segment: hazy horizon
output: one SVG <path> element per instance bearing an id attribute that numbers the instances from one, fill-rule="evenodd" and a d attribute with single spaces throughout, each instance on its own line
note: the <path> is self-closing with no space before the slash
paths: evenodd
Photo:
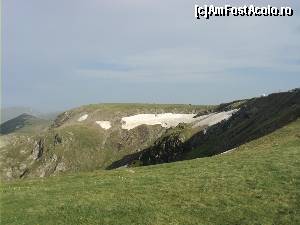
<path id="1" fill-rule="evenodd" d="M 30 109 L 35 113 L 54 113 L 72 109 L 75 108 L 85 105 L 94 104 L 145 104 L 182 104 L 203 105 L 217 105 L 223 103 L 225 103 L 236 100 L 247 99 L 257 97 L 259 97 L 263 95 L 267 95 L 273 93 L 283 92 L 288 91 L 295 89 L 296 88 L 292 88 L 290 89 L 273 91 L 269 93 L 261 93 L 260 95 L 244 97 L 245 98 L 240 98 L 228 99 L 224 101 L 215 102 L 213 103 L 204 103 L 198 102 L 200 103 L 180 102 L 94 102 L 84 103 L 80 105 L 66 106 L 67 107 L 57 108 L 39 108 L 33 107 L 29 105 L 10 105 L 4 106 L 1 108 L 6 109 L 17 108 Z M 298 88 L 300 87 L 295 87 Z"/>
<path id="2" fill-rule="evenodd" d="M 299 16 L 300 2 L 272 0 L 266 3 L 259 1 L 246 1 L 242 3 L 232 0 L 225 3 L 235 5 L 249 3 L 259 5 L 268 4 L 276 6 L 291 6 L 295 12 L 292 17 L 215 17 L 208 20 L 195 20 L 194 15 L 194 4 L 203 4 L 199 1 L 147 1 L 127 0 L 117 3 L 110 1 L 74 1 L 68 0 L 38 1 L 2 0 L 2 107 L 26 106 L 44 112 L 60 111 L 86 104 L 103 103 L 153 103 L 216 104 L 238 99 L 249 98 L 280 91 L 285 91 L 300 87 L 300 20 Z M 214 5 L 224 5 L 224 1 L 219 1 Z"/>

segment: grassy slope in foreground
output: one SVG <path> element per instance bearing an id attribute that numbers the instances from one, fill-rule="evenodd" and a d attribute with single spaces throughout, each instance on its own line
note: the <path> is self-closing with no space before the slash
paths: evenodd
<path id="1" fill-rule="evenodd" d="M 234 152 L 212 157 L 146 167 L 95 172 L 10 182 L 1 184 L 1 224 L 127 224 L 185 224 L 285 224 L 300 224 L 300 201 L 299 197 L 300 183 L 300 118 L 298 120 L 262 138 L 253 141 L 240 147 Z"/>

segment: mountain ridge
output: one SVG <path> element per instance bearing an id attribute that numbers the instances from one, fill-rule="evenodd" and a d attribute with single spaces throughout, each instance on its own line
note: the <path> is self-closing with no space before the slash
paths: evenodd
<path id="1" fill-rule="evenodd" d="M 28 132 L 31 128 L 34 132 L 36 128 L 36 131 L 45 129 L 50 123 L 50 121 L 42 119 L 30 114 L 26 113 L 22 113 L 22 114 L 1 124 L 0 127 L 0 134 L 2 135 L 6 135 L 15 132 Z"/>
<path id="2" fill-rule="evenodd" d="M 210 110 L 214 106 L 173 105 L 143 104 L 98 104 L 83 106 L 69 110 L 57 116 L 56 120 L 45 131 L 38 134 L 30 135 L 23 134 L 21 135 L 12 134 L 10 138 L 3 135 L 2 139 L 6 139 L 6 145 L 1 148 L 5 159 L 2 163 L 1 173 L 7 179 L 24 178 L 32 176 L 48 176 L 64 172 L 81 171 L 89 171 L 104 168 L 114 161 L 119 159 L 124 155 L 141 150 L 149 146 L 159 137 L 165 132 L 166 128 L 158 124 L 149 126 L 147 125 L 142 125 L 130 130 L 122 129 L 122 118 L 142 113 L 150 113 L 154 114 L 167 112 L 176 113 L 194 113 Z M 111 128 L 105 129 L 96 122 L 111 121 Z"/>
<path id="3" fill-rule="evenodd" d="M 14 133 L 0 136 L 4 144 L 0 146 L 1 155 L 1 176 L 5 179 L 12 179 L 50 176 L 64 173 L 90 171 L 101 169 L 111 169 L 123 166 L 142 166 L 210 156 L 229 150 L 247 142 L 265 135 L 293 121 L 299 117 L 299 88 L 288 92 L 277 93 L 267 96 L 235 101 L 214 106 L 175 105 L 169 104 L 165 105 L 153 104 L 95 104 L 78 107 L 67 111 L 58 115 L 51 125 L 37 133 L 31 132 Z M 134 125 L 125 125 L 133 119 Z M 179 119 L 176 123 L 168 117 Z M 178 113 L 189 116 L 178 117 Z"/>
<path id="4" fill-rule="evenodd" d="M 123 166 L 132 166 L 149 165 L 203 157 L 215 155 L 237 147 L 238 146 L 245 143 L 268 134 L 300 117 L 300 89 L 295 89 L 287 92 L 275 93 L 266 96 L 250 99 L 246 101 L 236 101 L 225 104 L 221 104 L 215 111 L 225 110 L 229 110 L 233 108 L 240 108 L 232 117 L 208 128 L 197 132 L 192 132 L 188 135 L 184 135 L 192 128 L 184 126 L 179 127 L 167 136 L 159 139 L 151 146 L 148 149 L 126 156 L 122 159 L 111 164 L 107 169 L 111 169 Z"/>

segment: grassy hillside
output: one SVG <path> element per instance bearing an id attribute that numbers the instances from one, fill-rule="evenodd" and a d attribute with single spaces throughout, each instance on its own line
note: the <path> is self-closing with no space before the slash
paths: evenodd
<path id="1" fill-rule="evenodd" d="M 193 149 L 190 151 L 186 151 L 183 159 L 189 159 L 199 157 L 215 155 L 227 150 L 234 148 L 242 144 L 250 141 L 274 131 L 279 128 L 295 120 L 300 117 L 300 89 L 295 89 L 291 91 L 271 94 L 269 96 L 251 99 L 245 102 L 237 113 L 232 116 L 229 120 L 211 127 L 207 131 L 205 134 L 201 133 L 195 134 L 186 144 L 186 149 Z"/>
<path id="2" fill-rule="evenodd" d="M 176 224 L 188 225 L 193 224 L 202 225 L 217 224 L 271 224 L 300 224 L 300 118 L 298 120 L 268 135 L 241 146 L 231 153 L 211 157 L 152 166 L 87 173 L 80 173 L 54 177 L 22 180 L 1 184 L 1 224 L 121 224 L 151 224 L 155 225 Z"/>
<path id="3" fill-rule="evenodd" d="M 38 130 L 35 132 L 24 132 L 16 132 L 14 120 L 23 124 L 28 121 L 32 121 L 32 118 L 26 118 L 25 122 L 18 117 L 10 121 L 7 121 L 8 128 L 12 128 L 9 135 L 0 136 L 0 141 L 5 144 L 0 145 L 0 152 L 2 156 L 0 159 L 0 175 L 7 179 L 11 179 L 42 176 L 48 176 L 66 171 L 72 172 L 85 171 L 91 171 L 101 168 L 105 168 L 113 162 L 122 158 L 124 156 L 139 151 L 148 147 L 167 130 L 159 125 L 148 126 L 142 125 L 130 130 L 121 129 L 121 120 L 123 116 L 134 115 L 140 113 L 161 113 L 165 112 L 184 113 L 198 113 L 212 110 L 215 106 L 199 106 L 189 105 L 167 104 L 96 104 L 94 105 L 88 105 L 66 111 L 57 117 L 53 124 L 44 131 Z M 102 129 L 99 125 L 94 122 L 98 120 L 109 120 L 113 126 L 108 130 Z M 87 119 L 83 121 L 77 121 L 83 115 L 88 115 Z"/>

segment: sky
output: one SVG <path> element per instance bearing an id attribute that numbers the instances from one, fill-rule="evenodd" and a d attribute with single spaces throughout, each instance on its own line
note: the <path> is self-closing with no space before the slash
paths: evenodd
<path id="1" fill-rule="evenodd" d="M 257 96 L 267 93 L 289 90 L 300 86 L 300 5 L 300 1 L 275 0 L 229 1 L 163 0 L 34 0 L 2 0 L 2 107 L 19 106 L 27 106 L 42 111 L 56 111 L 93 103 L 118 102 L 167 103 L 216 104 L 232 100 Z M 240 6 L 246 4 L 282 6 L 291 6 L 294 10 L 294 16 L 287 17 L 213 17 L 209 20 L 196 20 L 194 16 L 194 5 L 213 4 L 219 6 L 229 4 L 233 6 Z"/>

